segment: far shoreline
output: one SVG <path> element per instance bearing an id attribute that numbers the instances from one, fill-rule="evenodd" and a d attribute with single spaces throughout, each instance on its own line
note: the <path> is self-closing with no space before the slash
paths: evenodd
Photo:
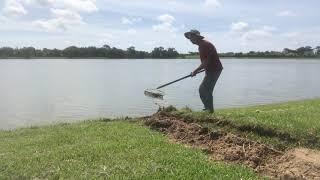
<path id="1" fill-rule="evenodd" d="M 169 59 L 167 60 L 173 59 L 177 59 L 188 60 L 199 59 L 199 57 L 187 57 L 181 58 L 183 57 L 171 58 L 115 58 L 95 57 L 75 57 L 71 58 L 67 57 L 34 57 L 30 58 L 14 57 L 7 57 L 9 58 L 4 57 L 0 57 L 0 60 L 34 60 L 45 59 L 43 60 L 50 59 L 55 59 L 74 60 L 82 59 L 84 60 L 91 59 L 110 60 L 132 60 L 143 59 L 158 60 Z M 320 57 L 226 57 L 220 56 L 221 59 L 272 59 L 297 60 L 303 60 L 307 59 L 314 60 L 320 60 Z"/>

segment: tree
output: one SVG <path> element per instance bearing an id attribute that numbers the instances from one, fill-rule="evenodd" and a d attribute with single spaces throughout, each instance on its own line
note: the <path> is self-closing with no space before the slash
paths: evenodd
<path id="1" fill-rule="evenodd" d="M 151 57 L 154 58 L 163 58 L 165 53 L 165 49 L 162 47 L 158 47 L 154 48 L 154 49 L 151 53 Z"/>
<path id="2" fill-rule="evenodd" d="M 125 52 L 123 50 L 115 48 L 114 46 L 110 51 L 109 53 L 109 57 L 112 58 L 121 58 L 119 59 L 124 58 L 125 58 Z"/>
<path id="3" fill-rule="evenodd" d="M 0 57 L 5 57 L 3 58 L 12 57 L 14 56 L 14 49 L 9 47 L 4 47 L 0 48 Z"/>
<path id="4" fill-rule="evenodd" d="M 314 49 L 316 50 L 316 53 L 319 57 L 320 53 L 320 46 L 318 46 Z"/>
<path id="5" fill-rule="evenodd" d="M 313 56 L 314 55 L 312 47 L 308 46 L 304 47 L 301 47 L 297 49 L 296 50 L 298 55 L 301 56 Z"/>
<path id="6" fill-rule="evenodd" d="M 28 58 L 36 57 L 36 51 L 34 47 L 25 47 L 18 50 L 18 55 L 19 57 Z"/>
<path id="7" fill-rule="evenodd" d="M 64 57 L 72 58 L 75 57 L 80 57 L 79 54 L 80 51 L 79 48 L 78 48 L 75 46 L 72 46 L 65 48 L 62 53 Z"/>
<path id="8" fill-rule="evenodd" d="M 175 49 L 176 48 L 168 48 L 167 53 L 167 57 L 172 58 L 176 58 L 180 55 L 179 54 Z"/>
<path id="9" fill-rule="evenodd" d="M 137 53 L 135 49 L 136 48 L 132 46 L 128 48 L 127 49 L 127 53 L 126 53 L 128 58 L 136 58 L 137 57 Z"/>
<path id="10" fill-rule="evenodd" d="M 86 50 L 82 50 L 82 52 L 87 52 L 81 56 L 88 57 L 96 57 L 97 55 L 97 48 L 92 46 L 91 46 L 87 48 L 82 48 Z"/>
<path id="11" fill-rule="evenodd" d="M 108 45 L 103 45 L 103 49 L 104 48 L 107 50 L 111 50 L 111 47 Z"/>
<path id="12" fill-rule="evenodd" d="M 174 49 L 176 48 L 168 48 L 167 50 L 162 47 L 156 47 L 151 53 L 151 57 L 154 58 L 175 58 L 179 56 L 179 53 Z"/>

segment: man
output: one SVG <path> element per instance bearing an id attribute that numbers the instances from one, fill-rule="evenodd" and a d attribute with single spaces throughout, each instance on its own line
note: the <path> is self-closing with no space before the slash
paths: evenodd
<path id="1" fill-rule="evenodd" d="M 190 40 L 192 43 L 199 46 L 199 51 L 201 63 L 190 75 L 195 76 L 200 70 L 205 69 L 205 76 L 199 88 L 199 92 L 201 100 L 204 105 L 204 110 L 212 113 L 214 112 L 213 101 L 213 91 L 216 83 L 222 71 L 223 67 L 220 60 L 217 52 L 215 46 L 211 43 L 205 40 L 203 36 L 201 36 L 199 31 L 197 30 L 192 30 L 184 34 L 186 38 Z"/>

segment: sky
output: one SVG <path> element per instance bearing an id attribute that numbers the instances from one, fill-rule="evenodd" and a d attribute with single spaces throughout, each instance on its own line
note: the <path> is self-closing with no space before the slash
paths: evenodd
<path id="1" fill-rule="evenodd" d="M 174 47 L 180 52 L 197 51 L 197 47 L 188 41 L 183 34 L 191 29 L 198 29 L 204 37 L 214 44 L 219 52 L 239 52 L 275 50 L 280 51 L 284 48 L 290 48 L 294 49 L 303 46 L 320 46 L 320 14 L 318 10 L 320 6 L 320 0 L 311 0 L 305 1 L 295 0 L 177 0 L 59 0 L 0 0 L 0 46 L 20 47 L 31 46 L 38 48 L 56 48 L 61 49 L 73 45 L 80 47 L 95 46 L 100 47 L 104 44 L 123 49 L 133 46 L 138 50 L 150 51 L 155 47 Z"/>

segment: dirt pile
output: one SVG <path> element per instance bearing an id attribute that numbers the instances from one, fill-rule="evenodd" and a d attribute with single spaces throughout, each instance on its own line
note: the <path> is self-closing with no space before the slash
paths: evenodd
<path id="1" fill-rule="evenodd" d="M 286 152 L 280 159 L 276 159 L 272 162 L 269 163 L 269 168 L 274 170 L 273 174 L 274 176 L 278 174 L 286 175 L 284 176 L 287 177 L 302 177 L 306 179 L 320 179 L 320 152 L 308 149 L 302 148 L 298 149 L 293 149 Z"/>
<path id="2" fill-rule="evenodd" d="M 311 179 L 320 178 L 320 153 L 304 149 L 296 150 L 285 152 L 278 151 L 266 145 L 231 133 L 220 131 L 212 131 L 195 123 L 189 123 L 181 119 L 160 112 L 146 119 L 146 125 L 155 130 L 161 131 L 171 137 L 174 141 L 185 144 L 189 146 L 200 148 L 209 154 L 212 159 L 235 163 L 239 164 L 243 164 L 255 170 L 256 172 L 273 177 L 284 179 Z"/>

